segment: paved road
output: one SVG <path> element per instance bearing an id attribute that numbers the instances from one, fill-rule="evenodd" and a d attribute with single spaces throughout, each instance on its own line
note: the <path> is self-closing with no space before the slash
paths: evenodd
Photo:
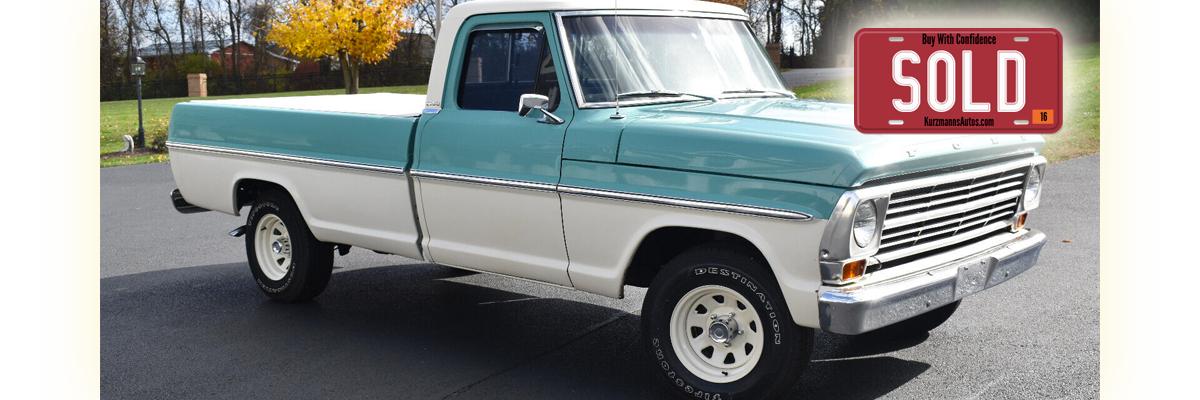
<path id="1" fill-rule="evenodd" d="M 644 291 L 632 288 L 623 301 L 483 274 L 469 275 L 450 269 L 357 249 L 335 261 L 336 270 L 328 289 L 313 302 L 280 305 L 265 299 L 250 278 L 241 239 L 225 235 L 243 219 L 218 213 L 182 215 L 171 209 L 165 196 L 174 186 L 167 163 L 101 169 L 101 394 L 107 398 L 437 398 L 472 399 L 517 398 L 664 398 L 637 351 L 638 312 Z M 1042 206 L 1029 221 L 1051 237 L 1036 268 L 1003 285 L 967 299 L 949 322 L 922 338 L 905 341 L 818 333 L 813 363 L 789 396 L 793 398 L 1094 398 L 1099 396 L 1099 155 L 1051 165 Z"/>
<path id="2" fill-rule="evenodd" d="M 789 87 L 798 87 L 835 79 L 853 76 L 853 68 L 805 68 L 801 69 L 795 69 L 781 73 Z"/>

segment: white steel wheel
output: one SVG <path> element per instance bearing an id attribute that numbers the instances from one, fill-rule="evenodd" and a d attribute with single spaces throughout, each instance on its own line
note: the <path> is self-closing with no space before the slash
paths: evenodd
<path id="1" fill-rule="evenodd" d="M 260 219 L 256 227 L 255 244 L 255 250 L 259 267 L 263 273 L 268 279 L 276 281 L 283 279 L 287 274 L 292 265 L 292 250 L 291 239 L 287 227 L 279 217 L 274 214 L 267 214 Z"/>
<path id="2" fill-rule="evenodd" d="M 673 393 L 691 399 L 775 399 L 794 385 L 810 359 L 814 330 L 794 324 L 786 303 L 767 265 L 758 256 L 754 248 L 737 243 L 719 242 L 695 247 L 676 256 L 658 272 L 646 293 L 642 309 L 642 334 L 645 353 L 661 382 Z"/>
<path id="3" fill-rule="evenodd" d="M 267 191 L 259 194 L 247 217 L 245 243 L 249 267 L 258 286 L 272 300 L 287 302 L 303 301 L 315 297 L 326 287 L 332 273 L 333 257 L 333 245 L 319 241 L 311 232 L 293 200 L 285 192 Z"/>
<path id="4" fill-rule="evenodd" d="M 694 289 L 684 295 L 676 304 L 671 314 L 670 327 L 671 344 L 678 358 L 687 370 L 698 377 L 713 383 L 726 383 L 736 381 L 748 375 L 758 363 L 764 347 L 764 326 L 751 302 L 735 291 L 724 286 L 706 285 Z"/>

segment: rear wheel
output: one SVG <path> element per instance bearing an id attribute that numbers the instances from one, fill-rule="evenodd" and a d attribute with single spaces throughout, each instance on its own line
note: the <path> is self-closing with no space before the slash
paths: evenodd
<path id="1" fill-rule="evenodd" d="M 813 343 L 813 330 L 795 325 L 775 281 L 764 263 L 733 246 L 711 245 L 690 250 L 673 259 L 655 278 L 645 298 L 642 313 L 642 328 L 645 347 L 656 372 L 673 392 L 692 398 L 770 398 L 779 396 L 796 382 L 809 360 Z"/>
<path id="2" fill-rule="evenodd" d="M 260 289 L 272 300 L 287 302 L 307 300 L 321 293 L 326 286 L 332 273 L 333 255 L 333 245 L 319 241 L 312 234 L 291 198 L 285 194 L 277 192 L 267 192 L 258 197 L 247 218 L 246 242 L 248 261 L 253 275 Z"/>

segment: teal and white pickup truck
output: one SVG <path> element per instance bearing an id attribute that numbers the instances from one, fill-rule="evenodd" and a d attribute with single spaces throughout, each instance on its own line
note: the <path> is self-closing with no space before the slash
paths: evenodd
<path id="1" fill-rule="evenodd" d="M 774 397 L 794 383 L 810 359 L 814 329 L 853 335 L 883 328 L 894 334 L 926 333 L 950 317 L 963 298 L 1009 280 L 1033 266 L 1047 238 L 1024 225 L 1027 213 L 1037 207 L 1046 160 L 1038 155 L 1044 141 L 1036 135 L 866 135 L 854 130 L 850 105 L 794 98 L 748 26 L 746 14 L 733 6 L 687 1 L 609 3 L 550 0 L 481 0 L 459 4 L 447 14 L 436 48 L 427 96 L 386 94 L 186 102 L 173 109 L 168 143 L 177 190 L 170 197 L 181 212 L 212 210 L 248 218 L 232 235 L 244 235 L 250 268 L 259 286 L 272 300 L 299 301 L 318 295 L 331 277 L 333 255 L 354 246 L 452 267 L 498 274 L 620 298 L 626 285 L 648 288 L 641 313 L 643 345 L 656 373 L 677 393 L 705 399 Z"/>

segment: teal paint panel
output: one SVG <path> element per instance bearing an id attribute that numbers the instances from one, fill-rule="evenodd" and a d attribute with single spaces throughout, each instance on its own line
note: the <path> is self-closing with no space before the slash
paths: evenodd
<path id="1" fill-rule="evenodd" d="M 169 129 L 169 140 L 173 142 L 213 146 L 349 162 L 404 168 L 408 160 L 408 145 L 417 119 L 370 115 L 319 112 L 192 103 L 179 103 L 172 111 Z"/>
<path id="2" fill-rule="evenodd" d="M 832 129 L 821 126 L 797 126 L 793 124 L 720 114 L 704 114 L 664 110 L 658 115 L 633 122 L 623 131 L 617 163 L 778 180 L 829 185 L 848 168 L 854 168 L 858 162 L 850 143 L 827 131 Z M 797 134 L 798 128 L 807 128 L 808 135 Z"/>
<path id="3" fill-rule="evenodd" d="M 538 123 L 536 116 L 519 117 L 516 112 L 488 111 L 475 110 L 456 112 L 443 109 L 438 116 L 423 126 L 419 143 L 420 149 L 420 163 L 413 168 L 420 170 L 553 184 L 557 182 L 564 130 L 564 125 L 553 125 Z"/>
<path id="4" fill-rule="evenodd" d="M 635 166 L 563 160 L 562 185 L 704 201 L 762 207 L 802 212 L 821 219 L 828 219 L 844 190 L 830 187 L 784 182 L 707 174 L 696 172 L 659 169 Z"/>
<path id="5" fill-rule="evenodd" d="M 636 110 L 622 110 L 626 117 L 622 119 L 613 119 L 614 109 L 586 109 L 577 111 L 575 120 L 567 131 L 563 149 L 563 159 L 569 159 L 612 163 L 616 162 L 618 145 L 621 133 L 625 126 L 633 120 L 627 111 L 638 114 Z"/>
<path id="6" fill-rule="evenodd" d="M 901 135 L 862 134 L 852 127 L 853 113 L 849 104 L 797 99 L 768 98 L 764 99 L 728 99 L 713 103 L 694 103 L 645 111 L 647 115 L 630 123 L 621 134 L 617 163 L 703 172 L 841 187 L 852 187 L 874 179 L 1019 154 L 1036 155 L 1044 143 L 1041 138 L 1031 135 L 957 135 L 953 134 Z"/>
<path id="7" fill-rule="evenodd" d="M 552 184 L 558 181 L 565 132 L 572 120 L 574 105 L 570 99 L 557 36 L 554 32 L 549 12 L 483 15 L 472 17 L 464 23 L 456 38 L 454 50 L 450 57 L 441 110 L 421 125 L 420 134 L 416 141 L 418 161 L 414 168 L 419 170 Z M 511 111 L 496 111 L 463 109 L 459 107 L 459 83 L 463 78 L 463 59 L 472 30 L 525 28 L 541 25 L 554 61 L 560 89 L 560 102 L 553 114 L 565 120 L 565 124 L 555 125 L 536 122 L 542 113 L 535 111 L 522 118 L 517 113 L 517 101 L 513 102 Z"/>

